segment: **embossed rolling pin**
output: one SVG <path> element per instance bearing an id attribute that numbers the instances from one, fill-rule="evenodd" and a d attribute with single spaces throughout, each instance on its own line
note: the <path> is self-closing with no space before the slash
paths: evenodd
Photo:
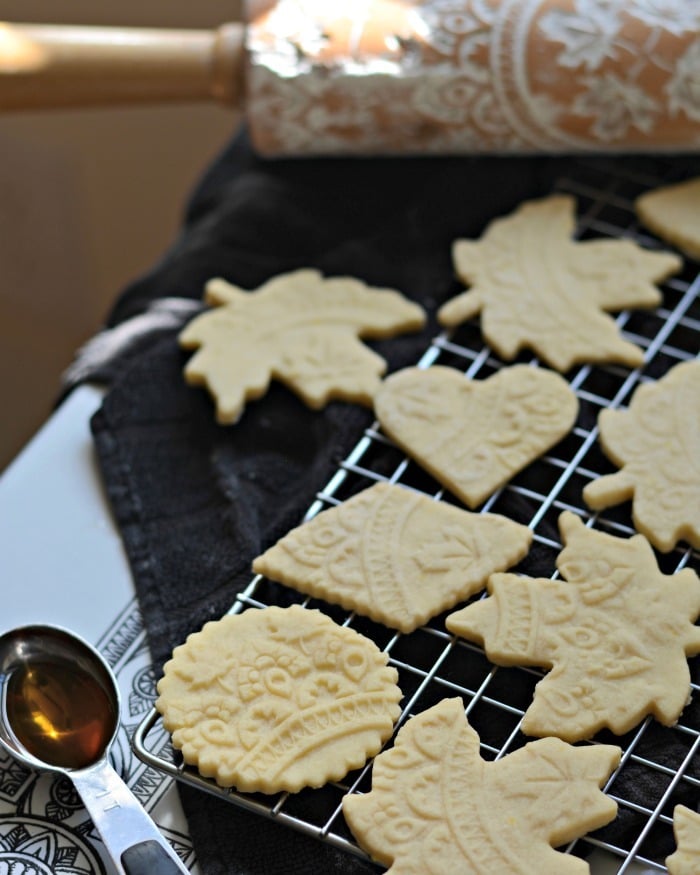
<path id="1" fill-rule="evenodd" d="M 660 151 L 691 151 L 700 147 L 700 7 L 689 0 L 637 0 L 603 4 L 595 0 L 285 0 L 248 2 L 244 23 L 225 25 L 214 32 L 6 25 L 0 27 L 0 110 L 174 100 L 215 100 L 244 109 L 253 142 L 266 155 L 546 153 Z"/>

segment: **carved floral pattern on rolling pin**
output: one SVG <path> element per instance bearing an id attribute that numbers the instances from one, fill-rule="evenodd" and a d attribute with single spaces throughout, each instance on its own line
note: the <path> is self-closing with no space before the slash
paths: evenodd
<path id="1" fill-rule="evenodd" d="M 700 141 L 700 6 L 687 0 L 420 0 L 352 0 L 331 4 L 323 0 L 276 0 L 260 15 L 251 7 L 248 35 L 249 68 L 247 72 L 248 102 L 253 139 L 263 152 L 336 153 L 345 151 L 438 153 L 455 152 L 520 152 L 694 148 Z"/>
<path id="2" fill-rule="evenodd" d="M 445 623 L 451 632 L 484 645 L 488 657 L 497 664 L 541 666 L 552 670 L 536 685 L 534 699 L 521 722 L 524 733 L 536 736 L 554 735 L 571 742 L 588 738 L 606 726 L 619 735 L 627 732 L 649 713 L 665 725 L 675 724 L 690 697 L 690 676 L 686 657 L 700 653 L 700 628 L 693 625 L 700 614 L 700 578 L 688 567 L 673 575 L 660 573 L 652 548 L 641 534 L 624 540 L 588 528 L 572 512 L 564 512 L 558 521 L 565 546 L 555 564 L 565 580 L 535 579 L 509 574 L 493 574 L 489 581 L 490 596 L 450 615 Z"/>

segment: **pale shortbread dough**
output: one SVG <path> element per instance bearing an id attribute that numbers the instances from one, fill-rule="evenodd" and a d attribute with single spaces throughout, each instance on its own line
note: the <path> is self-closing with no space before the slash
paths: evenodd
<path id="1" fill-rule="evenodd" d="M 618 805 L 600 790 L 619 762 L 621 749 L 610 744 L 575 747 L 553 737 L 534 741 L 493 763 L 480 758 L 479 737 L 467 721 L 461 698 L 446 699 L 408 720 L 398 734 L 393 747 L 377 757 L 373 764 L 371 793 L 344 796 L 343 813 L 360 846 L 392 873 L 469 873 L 473 875 L 582 875 L 591 871 L 587 862 L 554 850 L 615 819 Z"/>
<path id="2" fill-rule="evenodd" d="M 695 259 L 700 259 L 700 176 L 683 182 L 661 187 L 646 193 L 638 198 L 635 203 L 636 212 L 643 224 L 659 237 L 677 247 Z"/>
<path id="3" fill-rule="evenodd" d="M 313 409 L 319 409 L 335 398 L 369 405 L 386 369 L 386 360 L 362 344 L 358 338 L 384 338 L 423 327 L 426 313 L 395 290 L 374 288 L 352 277 L 323 278 L 317 270 L 303 269 L 273 278 L 251 293 L 216 278 L 206 285 L 206 300 L 214 309 L 196 316 L 178 336 L 182 348 L 198 350 L 185 367 L 185 379 L 189 384 L 206 386 L 216 402 L 216 420 L 223 425 L 237 422 L 247 401 L 264 396 L 272 379 L 282 382 Z"/>
<path id="4" fill-rule="evenodd" d="M 339 505 L 326 510 L 290 532 L 253 562 L 253 570 L 302 592 L 358 612 L 407 634 L 433 617 L 483 588 L 490 573 L 510 568 L 526 555 L 532 540 L 531 530 L 497 514 L 473 514 L 400 486 L 378 483 Z"/>
<path id="5" fill-rule="evenodd" d="M 572 428 L 578 412 L 578 400 L 564 379 L 551 371 L 522 365 L 506 368 L 485 380 L 470 380 L 455 369 L 436 365 L 427 369 L 407 368 L 388 377 L 376 394 L 374 405 L 377 417 L 387 435 L 433 477 L 473 509 L 516 474 L 564 437 Z"/>
<path id="6" fill-rule="evenodd" d="M 397 670 L 387 665 L 388 657 L 373 642 L 353 630 L 339 626 L 321 612 L 296 606 L 251 609 L 208 623 L 174 651 L 158 684 L 157 706 L 174 747 L 181 750 L 186 763 L 196 766 L 203 776 L 215 779 L 220 786 L 269 793 L 319 786 L 342 777 L 377 753 L 390 735 L 400 712 Z"/>
<path id="7" fill-rule="evenodd" d="M 599 239 L 580 242 L 571 238 L 575 227 L 575 199 L 565 195 L 554 195 L 544 199 L 524 203 L 510 215 L 492 221 L 479 240 L 458 240 L 453 247 L 453 259 L 457 276 L 472 288 L 444 304 L 437 315 L 441 324 L 450 328 L 480 314 L 482 335 L 499 356 L 510 362 L 522 348 L 532 349 L 549 365 L 564 373 L 577 363 L 616 362 L 635 367 L 643 363 L 642 349 L 622 339 L 615 321 L 607 312 L 639 307 L 654 307 L 661 303 L 661 294 L 654 284 L 677 272 L 683 263 L 676 254 L 647 251 L 630 240 Z"/>
<path id="8" fill-rule="evenodd" d="M 666 858 L 665 862 L 668 869 L 669 875 L 697 875 L 700 871 L 700 814 L 682 805 L 676 805 L 673 812 L 673 826 L 677 849 L 673 854 Z"/>
<path id="9" fill-rule="evenodd" d="M 642 384 L 634 392 L 627 410 L 602 409 L 598 421 L 600 443 L 605 453 L 621 471 L 592 480 L 583 490 L 584 501 L 591 509 L 600 510 L 632 499 L 633 526 L 662 552 L 670 552 L 681 539 L 700 549 L 700 360 L 678 364 L 656 383 Z"/>
<path id="10" fill-rule="evenodd" d="M 533 700 L 522 721 L 522 731 L 531 736 L 556 736 L 571 742 L 588 739 L 606 726 L 618 735 L 629 731 L 649 713 L 665 725 L 674 725 L 690 698 L 691 683 L 687 657 L 700 653 L 700 627 L 693 625 L 700 614 L 700 578 L 688 567 L 671 576 L 660 573 L 651 545 L 640 534 L 626 540 L 587 528 L 579 517 L 566 511 L 558 519 L 564 548 L 555 562 L 564 580 L 520 577 L 513 574 L 492 574 L 488 584 L 489 596 L 450 615 L 445 623 L 451 632 L 483 645 L 489 660 L 500 665 L 540 666 L 552 670 L 537 684 Z"/>

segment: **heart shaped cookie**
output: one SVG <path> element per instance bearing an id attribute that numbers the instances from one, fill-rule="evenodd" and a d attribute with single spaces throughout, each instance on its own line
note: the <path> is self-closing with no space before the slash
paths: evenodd
<path id="1" fill-rule="evenodd" d="M 578 412 L 577 398 L 564 379 L 553 372 L 524 365 L 505 368 L 485 381 L 472 381 L 455 369 L 435 365 L 428 369 L 410 368 L 397 372 L 385 380 L 375 398 L 375 413 L 385 433 L 439 482 L 473 509 L 518 472 L 564 437 L 572 427 Z"/>

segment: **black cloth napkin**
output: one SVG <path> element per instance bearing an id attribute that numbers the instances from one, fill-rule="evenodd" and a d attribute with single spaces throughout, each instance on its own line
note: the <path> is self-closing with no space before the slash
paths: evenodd
<path id="1" fill-rule="evenodd" d="M 122 293 L 109 316 L 106 332 L 87 347 L 68 374 L 67 387 L 87 379 L 107 382 L 109 389 L 92 426 L 102 476 L 127 551 L 156 669 L 168 658 L 173 647 L 209 619 L 222 616 L 251 577 L 251 560 L 295 525 L 373 417 L 359 406 L 335 402 L 319 413 L 308 410 L 287 390 L 275 384 L 264 398 L 250 404 L 234 428 L 215 425 L 212 403 L 203 390 L 186 386 L 181 373 L 188 355 L 177 347 L 176 332 L 200 306 L 205 281 L 217 275 L 250 290 L 274 275 L 301 267 L 316 267 L 327 275 L 351 274 L 373 285 L 394 287 L 427 308 L 431 320 L 423 332 L 372 344 L 389 362 L 390 370 L 415 363 L 436 331 L 435 307 L 456 292 L 449 248 L 457 236 L 477 236 L 491 218 L 508 212 L 524 199 L 547 194 L 567 162 L 558 158 L 345 159 L 266 161 L 255 156 L 242 132 L 209 169 L 191 199 L 179 237 L 158 265 Z M 277 873 L 376 873 L 374 866 L 196 790 L 180 789 L 198 860 L 205 875 L 273 875 Z"/>

